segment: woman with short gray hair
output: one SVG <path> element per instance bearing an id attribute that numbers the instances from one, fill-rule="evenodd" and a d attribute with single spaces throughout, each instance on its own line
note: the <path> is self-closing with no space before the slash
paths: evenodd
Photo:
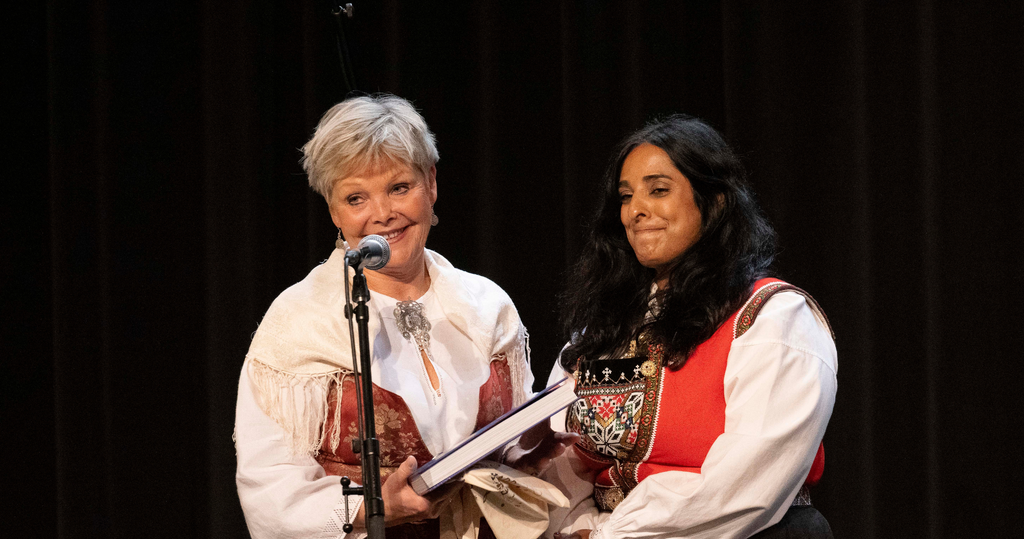
<path id="1" fill-rule="evenodd" d="M 240 375 L 235 431 L 239 496 L 252 537 L 343 537 L 342 525 L 351 522 L 360 537 L 365 517 L 360 497 L 344 501 L 337 475 L 361 479 L 360 461 L 350 445 L 357 432 L 355 385 L 344 294 L 344 251 L 371 233 L 385 237 L 391 248 L 391 260 L 380 270 L 364 270 L 371 296 L 369 330 L 372 353 L 373 398 L 382 476 L 382 488 L 388 537 L 437 537 L 440 531 L 439 517 L 451 501 L 442 495 L 419 496 L 409 487 L 408 477 L 421 465 L 465 440 L 474 432 L 528 398 L 532 385 L 526 330 L 509 296 L 490 280 L 454 268 L 443 256 L 424 247 L 432 227 L 439 222 L 432 208 L 438 197 L 436 141 L 421 115 L 405 100 L 389 94 L 346 99 L 326 112 L 303 151 L 303 163 L 311 187 L 326 199 L 338 236 L 337 249 L 304 279 L 286 290 L 273 302 L 254 336 Z M 576 438 L 560 438 L 540 451 L 510 450 L 522 468 L 561 451 Z"/>

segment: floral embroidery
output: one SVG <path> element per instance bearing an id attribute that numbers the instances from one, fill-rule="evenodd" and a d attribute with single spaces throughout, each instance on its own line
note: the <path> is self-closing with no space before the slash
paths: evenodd
<path id="1" fill-rule="evenodd" d="M 383 426 L 387 429 L 401 429 L 402 423 L 399 417 L 399 412 L 391 408 L 385 404 L 375 405 L 375 410 L 374 414 L 375 418 L 375 423 L 378 431 L 382 431 L 381 426 Z"/>
<path id="2" fill-rule="evenodd" d="M 491 376 L 481 387 L 479 400 L 480 406 L 475 427 L 479 429 L 487 425 L 511 409 L 513 400 L 510 369 L 505 354 L 495 355 L 490 364 Z"/>
<path id="3" fill-rule="evenodd" d="M 424 444 L 410 411 L 401 397 L 374 385 L 374 420 L 380 452 L 379 457 L 383 475 L 391 473 L 409 455 L 414 455 L 421 466 L 433 457 Z M 344 435 L 337 448 L 333 449 L 326 442 L 317 456 L 317 461 L 332 475 L 352 475 L 353 469 L 357 478 L 359 474 L 360 457 L 352 452 L 352 440 L 358 440 L 358 429 L 356 413 L 354 382 L 347 378 L 343 383 L 343 405 L 340 419 L 341 431 Z M 333 386 L 329 395 L 329 406 L 333 409 L 337 399 L 337 387 Z M 334 428 L 334 415 L 328 418 L 327 430 Z"/>

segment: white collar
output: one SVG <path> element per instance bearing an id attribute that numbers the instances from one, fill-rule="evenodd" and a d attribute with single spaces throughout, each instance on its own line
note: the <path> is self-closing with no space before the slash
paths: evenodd
<path id="1" fill-rule="evenodd" d="M 255 333 L 247 357 L 255 359 L 278 371 L 294 375 L 317 375 L 352 369 L 352 355 L 348 332 L 348 321 L 344 316 L 344 250 L 335 248 L 328 260 L 312 270 L 306 278 L 285 290 L 273 303 Z M 483 357 L 489 357 L 515 346 L 521 340 L 522 325 L 515 308 L 507 294 L 488 279 L 456 269 L 441 254 L 425 249 L 425 258 L 434 291 L 447 319 L 470 338 Z M 380 316 L 372 311 L 368 325 L 371 344 L 380 329 Z"/>

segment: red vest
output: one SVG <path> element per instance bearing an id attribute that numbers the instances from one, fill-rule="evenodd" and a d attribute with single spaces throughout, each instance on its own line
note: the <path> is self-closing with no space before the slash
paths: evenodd
<path id="1" fill-rule="evenodd" d="M 751 298 L 706 341 L 700 344 L 681 369 L 667 369 L 662 344 L 644 342 L 642 335 L 635 357 L 611 360 L 581 360 L 577 373 L 577 393 L 581 398 L 571 407 L 567 416 L 567 431 L 581 433 L 582 438 L 574 448 L 583 461 L 599 471 L 595 482 L 595 500 L 602 510 L 611 510 L 641 481 L 652 474 L 672 470 L 699 473 L 708 452 L 725 427 L 724 375 L 732 342 L 750 328 L 764 303 L 774 294 L 786 290 L 800 293 L 817 308 L 812 298 L 800 289 L 776 279 L 762 279 L 756 283 Z M 824 464 L 823 445 L 819 447 L 805 484 L 813 485 L 821 478 Z"/>
<path id="2" fill-rule="evenodd" d="M 380 448 L 380 462 L 382 483 L 410 455 L 416 456 L 419 467 L 434 458 L 424 443 L 418 427 L 404 399 L 399 395 L 374 385 L 373 390 L 375 427 Z M 335 384 L 330 388 L 328 400 L 328 416 L 325 427 L 326 436 L 316 459 L 329 475 L 346 475 L 358 483 L 362 482 L 359 456 L 352 452 L 351 441 L 358 438 L 355 382 L 353 377 L 346 377 L 341 384 L 342 406 L 336 415 L 338 388 Z M 479 389 L 479 406 L 474 431 L 478 430 L 511 409 L 513 404 L 513 390 L 508 362 L 504 356 L 500 356 L 490 362 L 491 375 Z M 331 438 L 338 422 L 340 426 L 339 442 L 335 450 Z"/>

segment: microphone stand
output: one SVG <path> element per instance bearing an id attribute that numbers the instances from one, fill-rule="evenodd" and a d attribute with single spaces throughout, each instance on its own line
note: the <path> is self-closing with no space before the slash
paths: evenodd
<path id="1" fill-rule="evenodd" d="M 377 439 L 374 419 L 373 388 L 371 376 L 371 360 L 368 330 L 369 311 L 366 304 L 370 296 L 361 264 L 356 264 L 353 282 L 352 298 L 356 305 L 346 304 L 346 317 L 350 317 L 353 311 L 357 322 L 360 353 L 358 377 L 357 382 L 362 393 L 357 400 L 360 422 L 360 447 L 356 448 L 356 441 L 353 439 L 353 451 L 361 455 L 362 487 L 349 487 L 350 480 L 345 476 L 341 480 L 344 495 L 360 494 L 364 496 L 365 522 L 368 537 L 373 539 L 385 537 L 384 527 L 384 506 L 382 495 L 379 461 L 379 444 Z M 352 531 L 350 523 L 346 525 L 346 533 Z"/>
<path id="2" fill-rule="evenodd" d="M 344 18 L 352 19 L 354 12 L 354 8 L 352 3 L 346 3 L 342 5 L 332 1 L 330 3 L 332 8 L 331 12 L 335 19 L 336 25 L 336 45 L 341 67 L 343 81 L 349 92 L 357 91 L 354 72 L 350 56 L 345 29 L 345 23 Z"/>

